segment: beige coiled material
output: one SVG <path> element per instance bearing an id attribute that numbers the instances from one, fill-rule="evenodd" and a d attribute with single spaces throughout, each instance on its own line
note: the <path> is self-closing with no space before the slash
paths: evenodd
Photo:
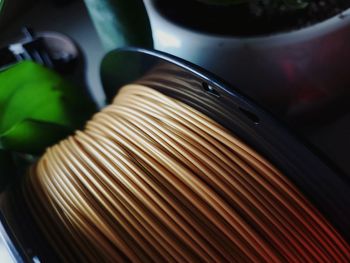
<path id="1" fill-rule="evenodd" d="M 284 262 L 350 262 L 350 247 L 336 231 L 289 181 L 286 177 L 265 159 L 214 121 L 188 106 L 147 87 L 134 84 L 123 87 L 112 104 L 96 115 L 87 124 L 85 130 L 49 149 L 26 178 L 23 189 L 34 217 L 62 260 L 69 262 Z"/>

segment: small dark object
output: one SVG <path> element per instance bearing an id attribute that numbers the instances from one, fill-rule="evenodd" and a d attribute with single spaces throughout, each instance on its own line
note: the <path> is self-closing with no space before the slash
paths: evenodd
<path id="1" fill-rule="evenodd" d="M 211 95 L 219 98 L 220 96 L 219 92 L 207 83 L 205 82 L 202 83 L 203 88 L 205 91 L 207 93 Z"/>
<path id="2" fill-rule="evenodd" d="M 24 28 L 23 31 L 24 39 L 16 43 L 13 43 L 0 49 L 0 71 L 14 64 L 24 60 L 31 60 L 62 73 L 70 72 L 75 68 L 77 60 L 79 56 L 79 52 L 70 39 L 60 34 L 51 32 L 36 34 L 31 28 Z"/>

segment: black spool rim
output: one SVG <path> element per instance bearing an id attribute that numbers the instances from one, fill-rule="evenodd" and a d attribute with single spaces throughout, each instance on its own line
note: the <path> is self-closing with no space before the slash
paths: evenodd
<path id="1" fill-rule="evenodd" d="M 147 81 L 147 77 L 153 74 L 152 69 L 156 66 L 161 69 L 168 66 L 179 70 L 168 74 L 183 80 L 187 78 L 192 84 L 197 81 L 197 90 L 189 94 L 180 89 L 167 91 L 161 90 L 168 95 L 192 106 L 205 113 L 223 125 L 260 153 L 281 170 L 332 224 L 346 240 L 350 243 L 350 221 L 346 219 L 350 218 L 350 179 L 305 142 L 290 131 L 271 115 L 249 99 L 242 95 L 232 87 L 210 73 L 190 63 L 167 54 L 161 52 L 136 48 L 124 48 L 109 52 L 104 58 L 101 67 L 101 78 L 108 101 L 113 98 L 121 86 L 135 82 L 143 84 Z M 0 212 L 0 223 L 2 227 L 0 238 L 4 239 L 11 254 L 15 256 L 16 262 L 25 262 L 29 260 L 28 249 L 32 249 L 32 255 L 43 256 L 53 262 L 59 260 L 52 249 L 47 247 L 43 236 L 32 237 L 25 233 L 26 239 L 18 240 L 18 236 Z M 230 110 L 221 115 L 216 113 L 213 105 Z M 154 87 L 159 89 L 156 82 L 168 84 L 165 79 L 153 79 Z M 30 241 L 36 239 L 41 245 L 34 244 Z M 16 216 L 21 223 L 23 228 L 22 217 Z M 238 122 L 232 124 L 231 118 Z M 24 214 L 29 217 L 29 212 Z"/>
<path id="2" fill-rule="evenodd" d="M 176 76 L 177 72 L 171 77 L 183 79 L 184 74 L 192 77 L 205 85 L 201 96 L 205 102 L 198 106 L 194 98 L 177 91 L 165 92 L 160 88 L 161 92 L 192 106 L 205 113 L 210 113 L 214 109 L 209 104 L 213 101 L 218 105 L 229 110 L 233 117 L 240 115 L 239 119 L 240 123 L 235 124 L 229 123 L 214 113 L 209 116 L 214 119 L 239 137 L 247 144 L 265 157 L 282 171 L 339 232 L 346 240 L 350 243 L 350 221 L 346 219 L 350 217 L 350 178 L 332 163 L 322 154 L 310 145 L 279 120 L 274 117 L 268 112 L 224 81 L 204 69 L 182 59 L 159 51 L 130 47 L 115 50 L 110 52 L 104 57 L 101 67 L 101 79 L 108 102 L 114 97 L 121 86 L 135 82 L 143 84 L 143 79 L 152 73 L 152 67 L 178 67 L 180 76 Z M 170 84 L 165 80 L 153 80 L 153 82 L 160 81 L 163 85 Z M 208 94 L 210 88 L 214 90 L 215 94 Z M 209 105 L 206 109 L 205 103 Z M 154 88 L 158 89 L 156 84 Z"/>

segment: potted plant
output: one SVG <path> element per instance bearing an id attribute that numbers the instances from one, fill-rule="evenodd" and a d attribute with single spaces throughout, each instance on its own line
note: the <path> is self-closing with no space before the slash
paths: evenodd
<path id="1" fill-rule="evenodd" d="M 226 80 L 250 97 L 280 116 L 290 120 L 314 122 L 316 112 L 324 117 L 334 109 L 339 108 L 342 102 L 347 103 L 344 96 L 350 86 L 350 49 L 348 44 L 350 40 L 350 1 L 342 0 L 184 0 L 174 1 L 144 0 L 151 24 L 155 48 L 188 60 L 209 70 Z"/>

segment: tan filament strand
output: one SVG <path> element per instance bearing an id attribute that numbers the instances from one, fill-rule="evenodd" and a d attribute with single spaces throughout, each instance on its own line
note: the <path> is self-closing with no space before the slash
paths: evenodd
<path id="1" fill-rule="evenodd" d="M 35 218 L 44 233 L 64 262 L 235 262 L 350 262 L 350 246 L 291 182 L 272 164 L 216 122 L 192 108 L 145 86 L 133 84 L 122 88 L 113 103 L 97 114 L 87 123 L 86 128 L 51 148 L 47 152 L 31 170 L 23 185 L 23 191 Z"/>

